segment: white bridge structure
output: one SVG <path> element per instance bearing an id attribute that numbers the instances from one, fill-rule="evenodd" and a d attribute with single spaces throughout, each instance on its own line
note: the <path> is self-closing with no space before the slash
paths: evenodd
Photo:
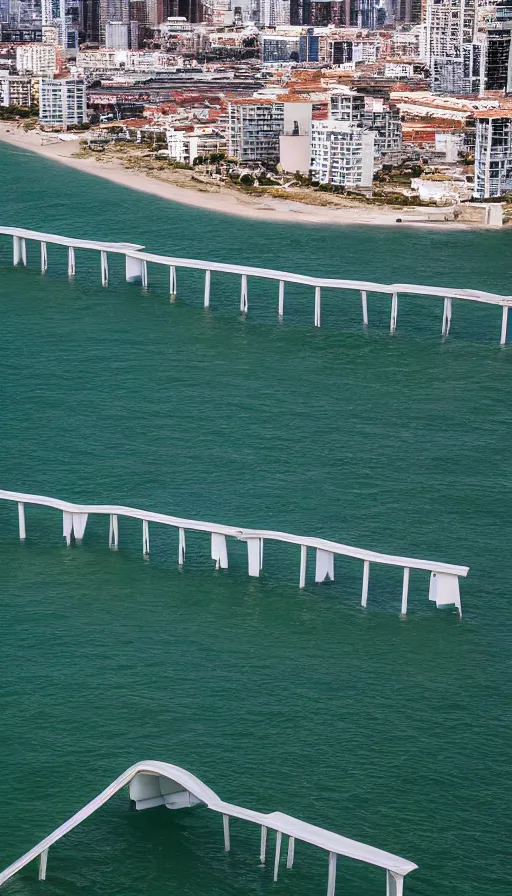
<path id="1" fill-rule="evenodd" d="M 39 858 L 39 880 L 46 880 L 48 849 L 92 814 L 124 787 L 129 785 L 130 797 L 138 810 L 164 805 L 170 809 L 176 810 L 201 804 L 223 816 L 224 850 L 230 852 L 230 818 L 236 818 L 261 826 L 260 862 L 265 865 L 268 830 L 275 831 L 274 882 L 278 879 L 283 834 L 288 838 L 286 868 L 293 868 L 296 840 L 315 845 L 329 853 L 327 896 L 334 896 L 338 855 L 383 868 L 386 872 L 386 896 L 403 896 L 404 876 L 418 867 L 414 863 L 395 855 L 350 839 L 280 812 L 265 814 L 222 801 L 218 795 L 190 772 L 169 763 L 157 761 L 141 761 L 129 768 L 97 796 L 51 834 L 0 873 L 0 886 L 31 862 Z"/>
<path id="2" fill-rule="evenodd" d="M 444 300 L 441 336 L 448 337 L 451 323 L 453 300 L 464 300 L 499 306 L 502 310 L 500 345 L 507 342 L 508 311 L 512 304 L 512 297 L 477 290 L 407 284 L 385 284 L 364 280 L 336 279 L 310 276 L 249 266 L 160 255 L 144 251 L 144 246 L 133 244 L 84 240 L 29 230 L 25 228 L 0 226 L 0 234 L 11 236 L 13 241 L 13 265 L 27 265 L 27 239 L 40 243 L 41 272 L 46 273 L 48 265 L 47 244 L 53 244 L 67 248 L 69 278 L 74 277 L 76 272 L 76 250 L 91 250 L 99 253 L 102 286 L 107 286 L 109 277 L 108 256 L 114 254 L 125 256 L 125 279 L 130 282 L 141 282 L 143 289 L 148 287 L 148 263 L 167 267 L 169 271 L 169 292 L 172 300 L 177 296 L 177 269 L 192 269 L 204 271 L 204 307 L 210 307 L 211 273 L 232 274 L 240 278 L 240 311 L 247 314 L 249 307 L 248 278 L 271 280 L 278 282 L 278 297 L 277 308 L 279 320 L 284 316 L 285 283 L 293 283 L 308 286 L 314 290 L 314 326 L 321 327 L 321 299 L 322 289 L 360 291 L 363 327 L 368 327 L 368 293 L 388 294 L 391 300 L 390 321 L 390 334 L 394 333 L 397 327 L 399 295 L 428 296 Z"/>
<path id="3" fill-rule="evenodd" d="M 26 539 L 25 505 L 40 505 L 53 508 L 62 513 L 64 537 L 68 546 L 83 539 L 89 514 L 107 515 L 109 519 L 108 545 L 116 551 L 119 543 L 119 517 L 137 518 L 142 521 L 142 548 L 144 556 L 149 556 L 150 548 L 149 524 L 161 524 L 178 529 L 178 563 L 181 567 L 185 562 L 187 530 L 203 532 L 209 535 L 211 557 L 217 569 L 228 569 L 228 537 L 247 543 L 248 576 L 259 577 L 263 567 L 264 541 L 289 542 L 300 547 L 299 587 L 304 588 L 306 584 L 307 560 L 308 548 L 315 551 L 315 582 L 334 581 L 334 559 L 337 554 L 363 561 L 361 605 L 367 607 L 370 569 L 371 562 L 403 568 L 401 615 L 407 614 L 410 569 L 430 571 L 429 599 L 438 607 L 455 606 L 461 615 L 459 577 L 468 575 L 469 567 L 392 555 L 354 547 L 322 538 L 299 536 L 279 531 L 236 527 L 215 523 L 194 520 L 117 505 L 81 505 L 49 497 L 4 490 L 0 490 L 0 499 L 17 503 L 20 540 Z"/>

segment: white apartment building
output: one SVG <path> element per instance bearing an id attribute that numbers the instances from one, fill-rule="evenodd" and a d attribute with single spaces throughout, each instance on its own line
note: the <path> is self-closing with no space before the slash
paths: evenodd
<path id="1" fill-rule="evenodd" d="M 424 57 L 426 38 L 426 29 L 424 24 L 420 24 L 403 31 L 398 30 L 392 31 L 388 50 L 389 56 L 396 58 L 415 59 L 420 59 Z"/>
<path id="2" fill-rule="evenodd" d="M 32 98 L 32 86 L 30 77 L 17 75 L 11 75 L 6 71 L 0 71 L 0 106 L 4 107 L 16 105 L 28 108 L 31 104 Z"/>
<path id="3" fill-rule="evenodd" d="M 172 68 L 176 67 L 177 61 L 176 57 L 160 52 L 140 50 L 130 50 L 126 51 L 119 51 L 116 56 L 116 65 L 128 71 L 153 71 Z"/>
<path id="4" fill-rule="evenodd" d="M 228 155 L 241 162 L 252 162 L 275 163 L 279 162 L 279 139 L 284 129 L 284 104 L 260 99 L 249 99 L 232 102 L 228 104 Z"/>
<path id="5" fill-rule="evenodd" d="M 259 16 L 261 25 L 267 27 L 275 27 L 281 25 L 290 25 L 290 0 L 260 0 L 259 8 L 260 10 Z"/>
<path id="6" fill-rule="evenodd" d="M 97 50 L 82 50 L 77 53 L 76 62 L 76 67 L 81 71 L 103 71 L 117 68 L 116 60 L 117 52 L 113 49 L 102 48 Z"/>
<path id="7" fill-rule="evenodd" d="M 476 39 L 477 31 L 477 20 L 475 12 L 475 6 L 476 0 L 427 0 L 426 23 L 426 55 L 429 66 L 433 57 L 442 58 L 462 57 L 462 45 L 472 43 Z"/>
<path id="8" fill-rule="evenodd" d="M 311 177 L 321 184 L 330 184 L 355 188 L 371 189 L 373 181 L 374 167 L 374 145 L 375 133 L 348 122 L 329 119 L 322 121 L 313 121 L 311 127 Z"/>
<path id="9" fill-rule="evenodd" d="M 512 113 L 506 113 L 501 110 L 494 112 L 485 112 L 477 113 L 476 120 L 475 169 L 474 198 L 485 199 L 501 196 L 505 193 L 512 192 Z"/>
<path id="10" fill-rule="evenodd" d="M 403 78 L 408 79 L 413 78 L 414 68 L 412 63 L 395 60 L 385 63 L 384 71 L 384 75 L 386 78 L 401 79 Z"/>
<path id="11" fill-rule="evenodd" d="M 216 27 L 221 26 L 228 26 L 233 24 L 234 20 L 234 13 L 233 15 L 231 0 L 206 0 L 203 4 L 203 14 L 205 24 Z"/>
<path id="12" fill-rule="evenodd" d="M 374 146 L 375 158 L 380 159 L 387 154 L 399 152 L 402 147 L 402 128 L 399 111 L 395 106 L 385 103 L 382 98 L 365 96 L 345 88 L 337 90 L 330 95 L 330 117 L 336 120 L 359 125 L 363 128 L 375 132 Z"/>
<path id="13" fill-rule="evenodd" d="M 116 21 L 106 22 L 106 28 L 105 47 L 118 50 L 128 50 L 130 47 L 130 24 Z"/>
<path id="14" fill-rule="evenodd" d="M 59 0 L 58 4 L 54 4 L 53 0 L 41 0 L 41 15 L 43 28 L 56 28 L 56 38 L 59 43 L 64 49 L 67 45 L 66 0 Z"/>
<path id="15" fill-rule="evenodd" d="M 379 56 L 379 50 L 378 38 L 358 41 L 353 41 L 353 61 L 356 63 L 375 63 Z"/>
<path id="16" fill-rule="evenodd" d="M 106 49 L 102 48 L 98 50 L 80 51 L 77 55 L 76 65 L 77 69 L 84 72 L 89 71 L 125 70 L 131 72 L 166 70 L 174 68 L 179 64 L 180 58 L 158 51 Z"/>
<path id="17" fill-rule="evenodd" d="M 66 127 L 70 125 L 82 124 L 87 121 L 86 110 L 86 92 L 84 80 L 68 79 L 51 80 L 42 78 L 40 82 L 39 95 L 39 107 L 41 124 L 54 127 Z"/>
<path id="18" fill-rule="evenodd" d="M 56 47 L 52 45 L 41 43 L 31 43 L 21 45 L 16 48 L 16 68 L 19 74 L 23 74 L 27 73 L 52 78 L 57 69 L 57 56 Z"/>
<path id="19" fill-rule="evenodd" d="M 340 121 L 345 121 L 351 123 L 361 122 L 365 109 L 365 96 L 349 89 L 346 87 L 341 87 L 331 93 L 329 102 L 330 110 L 330 117 Z"/>
<path id="20" fill-rule="evenodd" d="M 215 153 L 226 153 L 226 138 L 214 128 L 199 128 L 187 132 L 170 127 L 166 130 L 169 158 L 182 163 L 193 164 L 195 158 L 209 156 Z"/>

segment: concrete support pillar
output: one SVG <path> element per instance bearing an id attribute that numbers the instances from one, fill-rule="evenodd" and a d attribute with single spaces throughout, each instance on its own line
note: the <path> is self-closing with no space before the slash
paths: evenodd
<path id="1" fill-rule="evenodd" d="M 281 320 L 284 315 L 284 295 L 285 285 L 284 281 L 279 281 L 279 286 L 278 309 L 278 316 Z"/>
<path id="2" fill-rule="evenodd" d="M 508 306 L 503 306 L 502 313 L 502 320 L 501 329 L 500 344 L 503 345 L 506 343 L 507 339 L 508 314 Z"/>
<path id="3" fill-rule="evenodd" d="M 442 336 L 447 337 L 449 333 L 451 321 L 452 311 L 452 299 L 448 298 L 445 298 L 444 301 L 443 316 L 442 329 Z"/>
<path id="4" fill-rule="evenodd" d="M 223 815 L 223 820 L 224 842 L 224 847 L 226 852 L 230 852 L 230 840 L 229 819 L 229 815 Z"/>
<path id="5" fill-rule="evenodd" d="M 176 299 L 177 289 L 177 285 L 176 270 L 175 266 L 171 265 L 169 270 L 170 276 L 170 300 L 173 301 Z"/>
<path id="6" fill-rule="evenodd" d="M 25 540 L 26 536 L 25 515 L 24 504 L 20 502 L 18 504 L 19 534 L 20 540 Z"/>
<path id="7" fill-rule="evenodd" d="M 75 252 L 74 247 L 69 246 L 68 249 L 68 277 L 71 278 L 75 276 L 75 272 L 76 268 L 75 263 Z"/>
<path id="8" fill-rule="evenodd" d="M 241 277 L 241 283 L 240 306 L 240 311 L 243 313 L 247 313 L 248 309 L 248 292 L 247 275 L 243 274 Z"/>
<path id="9" fill-rule="evenodd" d="M 147 261 L 143 260 L 141 267 L 141 284 L 143 289 L 148 289 L 148 278 Z"/>
<path id="10" fill-rule="evenodd" d="M 261 829 L 260 852 L 260 862 L 264 866 L 266 857 L 267 833 L 267 827 L 262 825 Z"/>
<path id="11" fill-rule="evenodd" d="M 179 567 L 183 566 L 185 558 L 186 551 L 185 532 L 184 528 L 179 528 Z"/>
<path id="12" fill-rule="evenodd" d="M 106 287 L 108 284 L 108 257 L 106 251 L 101 251 L 100 255 L 101 257 L 101 272 L 102 286 Z"/>
<path id="13" fill-rule="evenodd" d="M 41 242 L 40 246 L 41 252 L 41 270 L 42 274 L 46 273 L 48 265 L 47 258 L 47 246 L 46 242 Z"/>
<path id="14" fill-rule="evenodd" d="M 402 592 L 401 615 L 404 616 L 407 614 L 408 596 L 409 584 L 410 568 L 405 567 L 403 571 L 403 587 Z"/>
<path id="15" fill-rule="evenodd" d="M 211 271 L 206 269 L 205 273 L 204 296 L 204 307 L 207 308 L 210 306 L 210 299 L 211 277 Z"/>
<path id="16" fill-rule="evenodd" d="M 328 881 L 327 896 L 334 896 L 335 892 L 336 875 L 337 865 L 337 854 L 330 852 L 329 855 L 329 864 Z"/>
<path id="17" fill-rule="evenodd" d="M 13 263 L 15 266 L 21 263 L 26 267 L 27 261 L 26 246 L 26 242 L 25 238 L 17 236 L 13 236 Z"/>
<path id="18" fill-rule="evenodd" d="M 142 267 L 143 263 L 141 259 L 125 255 L 125 274 L 127 282 L 133 282 L 142 281 Z"/>
<path id="19" fill-rule="evenodd" d="M 278 879 L 278 875 L 280 858 L 282 838 L 282 832 L 276 831 L 275 859 L 274 864 L 274 870 L 273 879 L 275 883 Z"/>
<path id="20" fill-rule="evenodd" d="M 286 867 L 289 869 L 293 868 L 294 857 L 295 841 L 295 837 L 289 837 L 288 842 L 287 863 Z"/>
<path id="21" fill-rule="evenodd" d="M 150 552 L 149 541 L 149 525 L 147 520 L 143 520 L 143 556 L 148 557 Z"/>
<path id="22" fill-rule="evenodd" d="M 390 327 L 390 333 L 393 334 L 395 333 L 397 324 L 398 306 L 398 296 L 396 292 L 392 296 L 391 306 Z"/>
<path id="23" fill-rule="evenodd" d="M 363 323 L 366 328 L 368 325 L 368 316 L 367 295 L 367 291 L 361 291 L 361 298 L 363 318 Z"/>
<path id="24" fill-rule="evenodd" d="M 40 853 L 40 860 L 38 878 L 40 880 L 45 880 L 46 878 L 47 861 L 48 853 L 48 849 L 47 849 Z"/>
<path id="25" fill-rule="evenodd" d="M 321 288 L 316 286 L 315 291 L 315 312 L 314 323 L 315 327 L 321 327 Z"/>
<path id="26" fill-rule="evenodd" d="M 117 515 L 112 514 L 110 515 L 109 530 L 109 548 L 113 550 L 118 550 L 118 519 Z"/>
<path id="27" fill-rule="evenodd" d="M 301 545 L 300 573 L 299 587 L 304 589 L 306 582 L 307 555 L 307 545 Z"/>
<path id="28" fill-rule="evenodd" d="M 363 570 L 362 593 L 361 604 L 362 608 L 367 606 L 368 592 L 370 563 L 366 560 L 364 561 Z"/>

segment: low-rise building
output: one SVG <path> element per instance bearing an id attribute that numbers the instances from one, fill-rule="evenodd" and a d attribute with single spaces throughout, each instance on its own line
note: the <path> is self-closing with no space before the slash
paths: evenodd
<path id="1" fill-rule="evenodd" d="M 77 69 L 84 72 L 91 71 L 105 71 L 116 68 L 116 50 L 112 49 L 102 48 L 97 50 L 82 50 L 77 53 L 76 62 Z"/>
<path id="2" fill-rule="evenodd" d="M 361 122 L 365 107 L 365 96 L 347 88 L 344 88 L 332 93 L 329 100 L 330 110 L 330 117 L 340 121 L 345 121 L 350 123 Z"/>
<path id="3" fill-rule="evenodd" d="M 398 60 L 394 60 L 386 61 L 384 67 L 384 75 L 386 78 L 401 79 L 409 79 L 413 77 L 414 71 L 414 66 L 412 62 Z"/>
<path id="4" fill-rule="evenodd" d="M 16 69 L 19 74 L 32 74 L 52 78 L 57 70 L 57 51 L 55 46 L 49 44 L 37 43 L 32 43 L 20 46 L 16 48 Z"/>
<path id="5" fill-rule="evenodd" d="M 4 107 L 13 106 L 30 107 L 32 100 L 32 82 L 30 77 L 10 74 L 6 71 L 0 71 L 0 106 Z"/>
<path id="6" fill-rule="evenodd" d="M 280 35 L 277 33 L 268 33 L 262 32 L 261 39 L 261 45 L 262 59 L 263 63 L 277 64 L 291 62 L 298 62 L 300 53 L 300 37 L 297 35 Z"/>
<path id="7" fill-rule="evenodd" d="M 191 131 L 169 127 L 167 131 L 167 142 L 169 158 L 180 163 L 193 164 L 194 160 L 201 157 L 207 157 L 216 153 L 225 153 L 227 148 L 225 136 L 214 128 L 198 128 Z"/>
<path id="8" fill-rule="evenodd" d="M 87 121 L 86 108 L 86 91 L 84 81 L 76 79 L 57 79 L 53 80 L 41 78 L 40 83 L 39 100 L 40 120 L 41 124 L 54 127 L 64 127 L 81 124 Z"/>

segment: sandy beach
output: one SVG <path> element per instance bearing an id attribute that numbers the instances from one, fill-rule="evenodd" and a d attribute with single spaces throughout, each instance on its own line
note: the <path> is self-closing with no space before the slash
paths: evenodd
<path id="1" fill-rule="evenodd" d="M 0 140 L 22 150 L 34 152 L 53 161 L 133 189 L 139 190 L 165 199 L 214 212 L 230 214 L 263 221 L 301 222 L 310 224 L 351 225 L 369 225 L 418 226 L 448 229 L 473 229 L 474 225 L 453 220 L 445 221 L 446 208 L 392 208 L 356 206 L 335 209 L 310 205 L 300 202 L 269 197 L 243 195 L 228 189 L 211 192 L 206 189 L 191 189 L 164 182 L 141 172 L 128 169 L 116 161 L 102 162 L 95 158 L 72 158 L 79 149 L 79 139 L 42 144 L 42 134 L 38 130 L 25 131 L 20 123 L 1 121 L 0 126 Z"/>

